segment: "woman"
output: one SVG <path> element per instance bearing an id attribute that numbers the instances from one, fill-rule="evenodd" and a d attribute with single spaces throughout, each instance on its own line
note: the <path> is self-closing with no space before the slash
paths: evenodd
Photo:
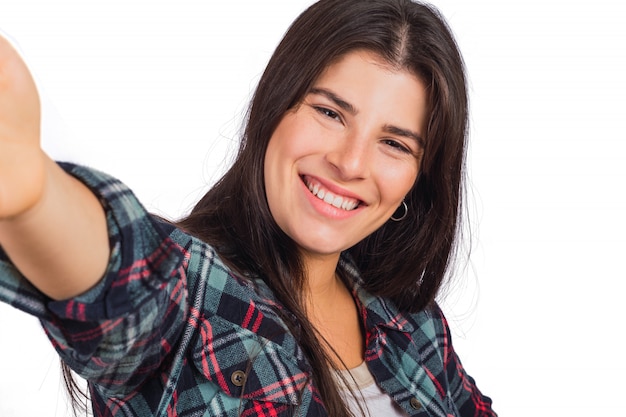
<path id="1" fill-rule="evenodd" d="M 39 106 L 36 90 L 24 65 L 6 43 L 1 45 L 0 194 L 0 299 L 41 318 L 46 331 L 66 364 L 88 381 L 95 416 L 376 415 L 493 416 L 490 399 L 481 394 L 454 354 L 445 320 L 434 301 L 452 257 L 459 227 L 467 120 L 467 97 L 462 59 L 443 19 L 431 7 L 404 0 L 322 0 L 305 11 L 292 25 L 269 62 L 252 101 L 239 154 L 233 166 L 184 219 L 173 225 L 148 214 L 125 186 L 105 174 L 79 166 L 53 163 L 39 148 Z"/>

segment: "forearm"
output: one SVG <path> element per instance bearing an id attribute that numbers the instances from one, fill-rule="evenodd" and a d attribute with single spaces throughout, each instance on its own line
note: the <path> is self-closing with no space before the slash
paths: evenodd
<path id="1" fill-rule="evenodd" d="M 97 283 L 105 271 L 109 255 L 109 247 L 105 216 L 102 206 L 96 197 L 87 187 L 66 173 L 51 160 L 46 157 L 44 164 L 45 174 L 45 184 L 40 199 L 28 210 L 16 216 L 0 221 L 0 244 L 13 263 L 28 280 L 41 291 L 52 298 L 58 300 L 73 297 L 84 292 Z"/>
<path id="2" fill-rule="evenodd" d="M 196 288 L 196 281 L 188 282 L 185 261 L 188 254 L 184 248 L 192 246 L 192 239 L 168 223 L 159 221 L 150 215 L 126 186 L 116 179 L 96 170 L 68 163 L 59 163 L 58 167 L 72 180 L 87 187 L 89 197 L 96 196 L 95 203 L 104 209 L 107 229 L 105 239 L 108 246 L 104 277 L 93 287 L 79 296 L 60 301 L 50 301 L 28 283 L 20 269 L 0 251 L 0 300 L 39 318 L 63 361 L 84 378 L 96 384 L 108 395 L 125 396 L 153 374 L 176 346 L 186 323 L 185 319 L 189 311 L 187 290 Z M 91 227 L 94 221 L 81 226 L 76 213 L 70 214 L 69 226 L 59 228 L 64 235 L 69 228 L 83 229 Z M 73 197 L 66 196 L 72 198 L 80 216 L 86 208 Z M 70 251 L 55 239 L 54 245 L 61 248 L 61 256 Z M 193 251 L 198 255 L 208 250 L 203 246 Z M 96 245 L 82 243 L 78 249 Z M 44 251 L 45 255 L 55 257 L 54 252 Z M 95 263 L 86 261 L 88 269 Z M 85 237 L 74 237 L 84 241 Z"/>

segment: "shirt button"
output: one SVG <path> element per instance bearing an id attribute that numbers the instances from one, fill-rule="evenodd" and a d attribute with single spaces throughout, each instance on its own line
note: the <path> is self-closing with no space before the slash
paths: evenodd
<path id="1" fill-rule="evenodd" d="M 414 397 L 410 399 L 410 404 L 413 409 L 418 410 L 422 408 L 422 404 L 421 403 L 417 398 Z"/>
<path id="2" fill-rule="evenodd" d="M 244 385 L 245 384 L 246 376 L 245 372 L 238 370 L 234 372 L 233 372 L 231 376 L 231 381 L 235 386 L 240 387 Z"/>

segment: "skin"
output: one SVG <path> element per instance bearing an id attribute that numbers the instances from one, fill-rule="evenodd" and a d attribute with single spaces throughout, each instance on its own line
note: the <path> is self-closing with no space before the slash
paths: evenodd
<path id="1" fill-rule="evenodd" d="M 417 178 L 422 156 L 421 134 L 425 119 L 426 95 L 423 83 L 409 72 L 393 69 L 374 55 L 364 52 L 353 52 L 333 64 L 322 74 L 302 103 L 283 117 L 269 143 L 265 160 L 265 182 L 270 209 L 277 223 L 302 249 L 309 283 L 306 310 L 311 321 L 348 368 L 357 366 L 363 359 L 363 337 L 352 295 L 335 275 L 339 254 L 371 233 L 389 219 Z M 35 83 L 22 59 L 6 40 L 0 37 L 0 245 L 26 278 L 44 293 L 56 300 L 74 297 L 93 287 L 103 276 L 109 257 L 108 237 L 104 212 L 97 198 L 81 183 L 63 172 L 40 148 L 40 103 Z M 347 210 L 327 204 L 311 193 L 303 179 L 338 196 L 348 197 L 353 204 Z"/>
<path id="2" fill-rule="evenodd" d="M 306 309 L 310 320 L 339 354 L 347 367 L 357 366 L 363 359 L 362 336 L 357 313 L 352 296 L 335 274 L 340 253 L 357 243 L 383 225 L 396 210 L 417 179 L 423 152 L 422 134 L 426 117 L 426 91 L 423 82 L 410 72 L 392 68 L 378 56 L 366 51 L 356 51 L 346 55 L 326 69 L 300 104 L 284 116 L 269 141 L 265 159 L 265 184 L 268 202 L 272 215 L 281 229 L 295 241 L 302 251 L 309 284 Z M 337 205 L 348 203 L 347 208 L 335 207 L 312 193 L 309 188 L 343 198 L 333 202 Z"/>
<path id="3" fill-rule="evenodd" d="M 62 171 L 40 148 L 40 104 L 36 86 L 30 73 L 20 56 L 4 38 L 0 37 L 0 245 L 21 272 L 38 288 L 53 299 L 65 299 L 81 294 L 96 284 L 103 275 L 109 255 L 108 237 L 103 209 L 95 196 L 82 184 Z"/>

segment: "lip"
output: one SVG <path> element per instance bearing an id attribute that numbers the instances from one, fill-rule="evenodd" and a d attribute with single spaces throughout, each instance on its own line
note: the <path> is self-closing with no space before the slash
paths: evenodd
<path id="1" fill-rule="evenodd" d="M 303 189 L 303 192 L 307 200 L 316 212 L 327 218 L 338 220 L 349 218 L 359 213 L 367 204 L 363 202 L 362 198 L 354 193 L 320 179 L 317 177 L 309 175 L 300 175 L 301 184 Z M 320 183 L 324 188 L 328 189 L 331 193 L 344 197 L 348 197 L 359 201 L 359 205 L 352 210 L 346 210 L 330 205 L 311 193 L 305 181 L 305 178 Z"/>
<path id="2" fill-rule="evenodd" d="M 323 179 L 313 176 L 314 175 L 301 174 L 300 178 L 308 191 L 307 179 L 311 181 L 317 182 L 329 191 L 334 194 L 339 196 L 353 199 L 359 201 L 359 207 L 367 205 L 362 197 L 335 184 L 330 183 Z"/>
<path id="3" fill-rule="evenodd" d="M 354 199 L 359 201 L 359 206 L 365 206 L 367 205 L 362 198 L 362 197 L 350 191 L 336 185 L 328 182 L 323 179 L 310 175 L 305 174 L 301 174 L 300 177 L 302 181 L 306 187 L 306 178 L 319 183 L 325 188 L 332 193 L 339 196 Z"/>

